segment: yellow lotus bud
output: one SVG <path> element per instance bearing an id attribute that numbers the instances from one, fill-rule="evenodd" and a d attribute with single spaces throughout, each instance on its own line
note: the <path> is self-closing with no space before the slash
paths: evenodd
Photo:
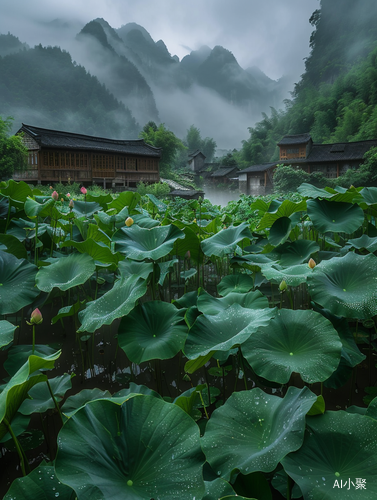
<path id="1" fill-rule="evenodd" d="M 130 227 L 134 222 L 134 220 L 130 217 L 128 217 L 125 221 L 125 225 L 128 227 Z"/>
<path id="2" fill-rule="evenodd" d="M 310 269 L 313 269 L 316 265 L 316 261 L 315 263 L 314 259 L 310 258 L 309 262 L 308 260 L 308 265 Z"/>
<path id="3" fill-rule="evenodd" d="M 285 280 L 281 281 L 281 282 L 279 286 L 279 290 L 282 292 L 286 290 L 287 288 L 287 284 Z"/>

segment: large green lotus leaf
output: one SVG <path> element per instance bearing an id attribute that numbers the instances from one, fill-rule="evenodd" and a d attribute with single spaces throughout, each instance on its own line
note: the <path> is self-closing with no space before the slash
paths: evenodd
<path id="1" fill-rule="evenodd" d="M 82 324 L 77 332 L 87 332 L 92 333 L 104 325 L 110 325 L 114 320 L 126 315 L 134 308 L 136 301 L 146 293 L 147 285 L 145 280 L 136 276 L 132 276 L 127 278 L 123 278 L 115 282 L 113 288 L 98 299 L 88 303 L 85 310 L 79 313 L 79 319 Z"/>
<path id="2" fill-rule="evenodd" d="M 258 231 L 260 231 L 272 227 L 275 221 L 276 221 L 282 217 L 289 217 L 293 214 L 297 212 L 301 212 L 306 210 L 306 202 L 307 201 L 303 200 L 297 203 L 293 202 L 289 200 L 285 200 L 277 206 L 276 206 L 275 210 L 271 211 L 272 207 L 271 204 L 268 211 L 263 216 L 258 226 Z"/>
<path id="3" fill-rule="evenodd" d="M 78 301 L 71 305 L 60 308 L 56 316 L 54 316 L 51 320 L 51 324 L 55 324 L 58 321 L 63 319 L 61 318 L 73 316 L 78 313 L 78 312 L 84 308 L 86 301 L 87 300 L 80 301 L 79 299 Z"/>
<path id="4" fill-rule="evenodd" d="M 297 189 L 297 192 L 302 195 L 301 196 L 309 198 L 332 198 L 337 192 L 332 188 L 321 189 L 316 187 L 311 184 L 306 183 L 302 183 Z"/>
<path id="5" fill-rule="evenodd" d="M 118 268 L 122 277 L 125 278 L 131 276 L 137 276 L 146 280 L 153 271 L 153 263 L 134 261 L 127 259 L 119 263 Z"/>
<path id="6" fill-rule="evenodd" d="M 87 193 L 86 198 L 87 201 L 91 202 L 95 202 L 99 204 L 100 204 L 103 209 L 107 209 L 107 205 L 113 201 L 113 197 L 110 193 L 104 194 L 98 194 L 94 195 L 94 194 Z"/>
<path id="7" fill-rule="evenodd" d="M 172 270 L 174 266 L 174 265 L 179 262 L 177 258 L 171 260 L 163 262 L 159 262 L 158 264 L 160 271 L 160 276 L 158 282 L 158 283 L 162 287 L 166 277 L 169 273 L 171 268 Z"/>
<path id="8" fill-rule="evenodd" d="M 13 255 L 19 259 L 24 258 L 22 259 L 27 259 L 27 252 L 25 246 L 21 243 L 19 239 L 14 236 L 10 234 L 0 234 L 0 245 L 4 245 L 6 247 L 1 249 Z"/>
<path id="9" fill-rule="evenodd" d="M 363 198 L 363 202 L 367 205 L 377 205 L 377 187 L 364 187 L 360 192 L 360 194 Z"/>
<path id="10" fill-rule="evenodd" d="M 331 322 L 318 313 L 310 310 L 295 310 L 281 309 L 267 327 L 260 328 L 242 345 L 242 353 L 256 374 L 268 380 L 284 384 L 288 382 L 293 372 L 298 373 L 305 382 L 312 383 L 325 381 L 337 369 L 340 360 L 342 344 Z"/>
<path id="11" fill-rule="evenodd" d="M 275 262 L 277 257 L 281 257 L 276 255 L 268 256 L 264 254 L 249 254 L 247 255 L 232 257 L 231 262 L 232 266 L 235 264 L 256 273 L 260 272 L 264 266 L 268 266 Z"/>
<path id="12" fill-rule="evenodd" d="M 81 253 L 87 254 L 95 260 L 100 262 L 112 264 L 118 264 L 120 260 L 124 260 L 124 255 L 120 254 L 119 252 L 113 253 L 110 249 L 105 243 L 101 242 L 97 242 L 90 238 L 89 238 L 82 242 L 77 242 L 69 240 L 60 245 L 62 247 L 74 247 Z"/>
<path id="13" fill-rule="evenodd" d="M 188 331 L 187 326 L 184 321 L 184 310 L 176 308 L 173 304 L 159 301 L 152 301 L 139 305 L 126 316 L 122 318 L 118 331 L 118 343 L 131 361 L 135 363 L 139 363 L 155 359 L 169 359 L 175 356 L 182 348 L 185 342 Z"/>
<path id="14" fill-rule="evenodd" d="M 152 228 L 160 225 L 160 222 L 152 218 L 146 213 L 141 213 L 143 214 L 138 214 L 132 215 L 133 221 L 134 219 L 134 224 L 135 224 L 140 227 L 143 228 L 151 229 Z"/>
<path id="15" fill-rule="evenodd" d="M 307 201 L 307 212 L 315 228 L 321 233 L 332 232 L 342 232 L 350 234 L 357 230 L 364 223 L 364 212 L 358 205 L 344 202 L 337 202 L 326 200 L 320 200 L 316 199 Z"/>
<path id="16" fill-rule="evenodd" d="M 298 265 L 307 262 L 310 258 L 312 254 L 316 253 L 319 249 L 319 245 L 314 241 L 300 239 L 292 242 L 287 242 L 275 248 L 273 251 L 266 255 L 272 259 L 279 260 L 280 265 L 285 266 L 289 266 Z"/>
<path id="17" fill-rule="evenodd" d="M 313 301 L 330 310 L 332 314 L 349 318 L 367 319 L 372 317 L 377 314 L 377 256 L 370 254 L 363 256 L 350 252 L 343 257 L 335 258 L 327 261 L 323 261 L 314 268 L 313 272 L 308 278 L 308 287 Z"/>
<path id="18" fill-rule="evenodd" d="M 286 268 L 275 264 L 270 266 L 265 266 L 261 269 L 261 273 L 270 281 L 274 283 L 280 283 L 284 280 L 287 284 L 287 285 L 295 287 L 307 281 L 307 277 L 311 274 L 312 270 L 307 264 L 294 265 Z"/>
<path id="19" fill-rule="evenodd" d="M 246 222 L 242 222 L 239 226 L 234 227 L 232 226 L 223 230 L 201 242 L 201 247 L 204 254 L 210 257 L 211 256 L 223 257 L 234 252 L 239 242 L 246 238 L 249 239 L 254 239 Z"/>
<path id="20" fill-rule="evenodd" d="M 360 250 L 364 249 L 369 251 L 370 253 L 374 253 L 377 249 L 377 237 L 369 237 L 369 236 L 365 234 L 360 237 L 355 239 L 351 239 L 347 242 L 350 246 Z"/>
<path id="21" fill-rule="evenodd" d="M 18 259 L 12 255 L 6 252 L 0 251 L 0 314 L 11 314 L 18 311 L 23 307 L 31 304 L 38 295 L 39 291 L 35 286 L 35 278 L 37 271 L 37 267 L 23 259 Z"/>
<path id="22" fill-rule="evenodd" d="M 252 291 L 247 293 L 238 293 L 232 292 L 221 298 L 216 298 L 206 292 L 205 292 L 198 296 L 197 305 L 198 310 L 207 315 L 215 315 L 232 305 L 232 304 L 237 303 L 244 308 L 257 309 L 263 309 L 269 307 L 268 299 L 260 291 Z"/>
<path id="23" fill-rule="evenodd" d="M 70 486 L 75 490 L 78 500 L 120 499 L 139 500 L 163 498 L 174 500 L 191 500 L 195 498 L 201 499 L 205 492 L 202 471 L 204 460 L 200 445 L 199 429 L 195 422 L 180 408 L 152 396 L 139 395 L 127 401 L 121 406 L 109 401 L 95 401 L 86 405 L 70 418 L 59 433 L 58 442 L 59 447 L 55 465 L 56 473 L 61 482 Z"/>
<path id="24" fill-rule="evenodd" d="M 74 500 L 76 497 L 75 492 L 69 487 L 61 483 L 55 475 L 55 470 L 53 465 L 48 465 L 44 461 L 27 476 L 21 478 L 15 479 L 7 493 L 2 500 L 14 500 L 18 499 L 27 500 L 54 500 L 55 498 L 59 498 L 59 500 Z"/>
<path id="25" fill-rule="evenodd" d="M 22 209 L 26 200 L 28 196 L 32 196 L 32 191 L 29 185 L 23 181 L 17 182 L 11 179 L 7 182 L 7 186 L 1 189 L 1 194 L 7 198 L 12 206 L 15 206 L 18 210 Z"/>
<path id="26" fill-rule="evenodd" d="M 352 368 L 362 362 L 367 356 L 361 353 L 356 343 L 348 322 L 346 318 L 333 315 L 329 310 L 317 307 L 314 303 L 313 309 L 318 312 L 330 321 L 337 332 L 341 342 L 342 342 L 342 347 L 341 356 L 347 366 Z"/>
<path id="27" fill-rule="evenodd" d="M 305 422 L 305 415 L 317 398 L 307 387 L 300 389 L 293 387 L 289 387 L 284 398 L 267 394 L 259 388 L 235 393 L 231 395 L 224 405 L 214 411 L 206 427 L 205 433 L 202 439 L 202 448 L 213 470 L 226 479 L 229 479 L 233 470 L 237 469 L 243 474 L 248 474 L 255 471 L 270 472 L 274 470 L 278 464 L 287 454 L 300 448 L 304 438 Z"/>
<path id="28" fill-rule="evenodd" d="M 118 230 L 113 237 L 113 241 L 115 241 L 115 249 L 120 252 L 126 254 L 127 258 L 139 261 L 146 259 L 150 259 L 155 261 L 169 254 L 173 248 L 174 244 L 177 239 L 183 239 L 186 235 L 174 225 L 161 226 L 148 229 L 142 228 L 136 225 L 132 225 L 131 227 Z"/>
<path id="29" fill-rule="evenodd" d="M 107 400 L 111 398 L 111 393 L 107 390 L 103 391 L 97 388 L 92 389 L 84 389 L 72 396 L 69 396 L 61 408 L 61 411 L 68 417 L 70 417 L 89 402 L 101 399 L 105 399 Z"/>
<path id="30" fill-rule="evenodd" d="M 252 289 L 254 285 L 254 281 L 252 277 L 246 274 L 237 274 L 225 276 L 217 286 L 217 290 L 220 296 L 225 296 L 231 293 L 244 293 L 248 292 Z"/>
<path id="31" fill-rule="evenodd" d="M 33 387 L 28 394 L 31 399 L 26 399 L 19 408 L 19 412 L 24 415 L 30 415 L 33 413 L 43 413 L 46 411 L 55 407 L 54 401 L 52 399 L 47 383 L 40 383 Z M 75 375 L 65 374 L 50 379 L 49 382 L 52 392 L 57 402 L 61 401 L 68 390 L 72 388 L 71 378 Z"/>
<path id="32" fill-rule="evenodd" d="M 36 284 L 39 289 L 46 292 L 51 292 L 54 287 L 64 291 L 84 283 L 89 279 L 95 271 L 95 263 L 92 257 L 86 254 L 71 254 L 66 257 L 62 257 L 55 263 L 40 269 L 36 277 Z"/>
<path id="33" fill-rule="evenodd" d="M 377 421 L 358 414 L 353 414 L 342 411 L 332 412 L 319 416 L 307 418 L 308 431 L 302 446 L 299 450 L 285 457 L 282 461 L 283 466 L 288 475 L 299 485 L 305 498 L 316 500 L 336 500 L 345 499 L 350 500 L 377 497 L 377 471 L 376 466 L 377 444 Z M 357 478 L 362 478 L 365 482 L 366 489 L 356 489 Z"/>
<path id="34" fill-rule="evenodd" d="M 270 244 L 276 246 L 283 243 L 288 239 L 292 226 L 292 220 L 288 217 L 281 217 L 275 221 L 271 226 L 270 233 L 268 239 Z"/>
<path id="35" fill-rule="evenodd" d="M 199 237 L 190 227 L 183 225 L 182 231 L 184 232 L 186 238 L 176 240 L 174 247 L 174 254 L 183 257 L 187 254 L 187 251 L 190 251 L 190 259 L 196 262 L 201 262 L 203 259 L 203 254 L 201 250 Z"/>
<path id="36" fill-rule="evenodd" d="M 74 201 L 74 206 L 72 210 L 78 217 L 80 217 L 84 216 L 89 217 L 93 215 L 95 213 L 101 210 L 101 208 L 102 208 L 100 204 L 95 202 L 84 201 L 76 200 L 78 201 Z"/>
<path id="37" fill-rule="evenodd" d="M 29 218 L 33 218 L 38 216 L 43 217 L 51 216 L 52 207 L 56 204 L 54 199 L 50 198 L 46 201 L 42 203 L 38 203 L 38 202 L 29 197 L 28 197 L 25 202 L 24 206 L 24 210 L 26 214 Z"/>
<path id="38" fill-rule="evenodd" d="M 38 383 L 47 380 L 47 376 L 38 372 L 40 370 L 53 369 L 55 361 L 59 358 L 61 351 L 58 352 L 50 356 L 42 357 L 34 355 L 29 356 L 28 360 L 14 375 L 5 386 L 0 394 L 0 438 L 7 434 L 8 429 L 4 422 L 11 423 L 12 420 L 22 403 L 27 397 L 29 390 Z"/>
<path id="39" fill-rule="evenodd" d="M 235 303 L 216 315 L 203 315 L 199 316 L 190 330 L 186 342 L 184 350 L 186 356 L 190 359 L 195 359 L 200 356 L 205 356 L 212 351 L 227 351 L 234 347 L 243 344 L 252 333 L 253 335 L 259 327 L 267 325 L 276 312 L 276 309 L 246 309 Z"/>
<path id="40" fill-rule="evenodd" d="M 8 344 L 13 341 L 14 330 L 18 327 L 5 320 L 0 320 L 0 349 Z"/>
<path id="41" fill-rule="evenodd" d="M 40 357 L 44 357 L 51 356 L 57 353 L 57 349 L 55 349 L 44 344 L 43 345 L 35 344 L 33 353 L 33 346 L 24 344 L 18 345 L 13 344 L 8 350 L 8 356 L 3 366 L 11 378 L 27 361 L 30 355 L 34 354 L 35 355 Z M 32 327 L 29 327 L 29 338 L 31 342 L 32 336 Z M 36 336 L 38 339 L 38 331 L 36 331 Z"/>
<path id="42" fill-rule="evenodd" d="M 133 209 L 134 210 L 141 198 L 140 193 L 129 191 L 122 192 L 109 203 L 108 206 L 109 209 L 114 208 L 119 212 L 125 207 L 127 207 L 130 213 Z"/>

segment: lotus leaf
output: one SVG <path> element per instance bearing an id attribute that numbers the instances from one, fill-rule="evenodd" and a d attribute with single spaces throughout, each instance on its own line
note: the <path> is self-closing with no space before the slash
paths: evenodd
<path id="1" fill-rule="evenodd" d="M 50 393 L 47 383 L 40 383 L 31 388 L 28 394 L 30 398 L 24 401 L 19 409 L 19 412 L 24 415 L 30 415 L 33 413 L 43 413 L 49 409 L 53 409 L 55 405 Z M 71 378 L 75 375 L 64 374 L 51 379 L 49 381 L 50 386 L 55 399 L 57 402 L 61 401 L 68 390 L 72 388 Z"/>
<path id="2" fill-rule="evenodd" d="M 300 448 L 304 438 L 305 424 L 305 415 L 317 398 L 307 387 L 300 389 L 289 387 L 284 398 L 268 395 L 258 388 L 247 391 L 238 392 L 231 395 L 224 405 L 214 411 L 207 425 L 202 442 L 203 450 L 213 470 L 226 479 L 229 479 L 234 469 L 238 469 L 244 475 L 255 471 L 272 472 L 278 464 L 287 454 Z"/>
<path id="3" fill-rule="evenodd" d="M 312 273 L 312 269 L 309 268 L 308 264 L 293 265 L 287 268 L 275 264 L 270 266 L 265 266 L 261 269 L 261 273 L 270 281 L 274 283 L 280 283 L 284 280 L 289 286 L 293 286 L 295 287 L 307 281 L 307 277 Z"/>
<path id="4" fill-rule="evenodd" d="M 169 254 L 173 248 L 174 244 L 177 239 L 183 239 L 185 236 L 183 232 L 173 225 L 155 227 L 151 229 L 140 228 L 139 226 L 134 225 L 128 228 L 123 228 L 119 230 L 114 234 L 113 239 L 117 251 L 126 254 L 127 258 L 139 261 L 146 259 L 150 259 L 156 261 L 160 258 Z"/>
<path id="5" fill-rule="evenodd" d="M 34 299 L 38 296 L 39 292 L 35 287 L 35 279 L 37 267 L 23 259 L 19 259 L 8 253 L 0 250 L 0 314 L 10 314 L 18 311 L 22 308 L 32 303 Z"/>
<path id="6" fill-rule="evenodd" d="M 269 208 L 262 218 L 258 226 L 258 230 L 263 230 L 267 228 L 271 228 L 276 221 L 282 217 L 288 218 L 293 214 L 297 212 L 301 212 L 306 210 L 306 201 L 304 200 L 297 203 L 293 202 L 289 200 L 285 200 L 277 206 L 272 206 L 273 202 L 271 203 Z"/>
<path id="7" fill-rule="evenodd" d="M 212 351 L 227 351 L 236 346 L 243 344 L 248 338 L 252 334 L 261 326 L 266 326 L 274 315 L 276 311 L 275 309 L 248 309 L 241 307 L 238 303 L 234 303 L 229 307 L 216 315 L 203 315 L 199 316 L 190 330 L 185 345 L 184 352 L 189 359 L 194 359 L 200 356 L 205 356 Z"/>
<path id="8" fill-rule="evenodd" d="M 77 249 L 80 253 L 87 254 L 95 260 L 104 263 L 113 264 L 117 264 L 124 259 L 124 255 L 120 254 L 119 252 L 113 253 L 108 246 L 104 243 L 95 241 L 88 237 L 85 241 L 81 242 L 77 242 L 69 240 L 60 245 L 63 247 L 73 247 Z"/>
<path id="9" fill-rule="evenodd" d="M 312 383 L 326 380 L 335 371 L 339 364 L 342 345 L 336 331 L 329 320 L 312 310 L 295 310 L 281 309 L 268 326 L 259 328 L 242 346 L 242 352 L 252 368 L 258 375 L 268 380 L 284 384 L 288 382 L 293 372 L 298 373 L 305 382 Z"/>
<path id="10" fill-rule="evenodd" d="M 310 257 L 319 250 L 319 245 L 315 241 L 305 240 L 300 239 L 292 242 L 287 242 L 275 248 L 273 251 L 266 255 L 267 257 L 274 258 L 278 260 L 280 265 L 285 266 L 289 266 L 298 265 L 303 263 L 307 263 Z"/>
<path id="11" fill-rule="evenodd" d="M 51 292 L 54 287 L 64 291 L 84 283 L 89 279 L 95 271 L 95 263 L 93 258 L 86 254 L 71 254 L 66 257 L 62 257 L 56 262 L 46 267 L 42 267 L 39 271 L 36 277 L 36 283 L 39 289 L 46 292 Z"/>
<path id="12" fill-rule="evenodd" d="M 292 227 L 292 223 L 290 217 L 280 217 L 279 219 L 275 220 L 271 227 L 269 237 L 269 243 L 276 246 L 285 242 L 288 238 Z"/>
<path id="13" fill-rule="evenodd" d="M 235 252 L 238 243 L 244 239 L 254 239 L 248 227 L 247 223 L 243 223 L 238 226 L 234 227 L 233 226 L 223 230 L 201 242 L 201 246 L 204 254 L 210 257 L 213 256 L 222 257 Z"/>
<path id="14" fill-rule="evenodd" d="M 307 205 L 307 212 L 315 227 L 320 233 L 333 232 L 342 232 L 350 234 L 357 230 L 361 226 L 364 221 L 364 212 L 358 205 L 350 203 L 315 199 L 317 200 L 308 200 Z"/>
<path id="15" fill-rule="evenodd" d="M 8 344 L 13 341 L 14 330 L 15 331 L 17 327 L 18 326 L 15 326 L 9 322 L 5 320 L 0 320 L 0 349 Z"/>
<path id="16" fill-rule="evenodd" d="M 109 209 L 114 208 L 119 212 L 125 207 L 127 207 L 130 213 L 134 209 L 141 198 L 140 194 L 135 192 L 129 191 L 122 192 L 109 203 L 108 206 Z"/>
<path id="17" fill-rule="evenodd" d="M 8 492 L 4 497 L 3 500 L 13 500 L 17 499 L 28 500 L 50 500 L 59 497 L 59 500 L 74 500 L 76 496 L 73 490 L 59 481 L 55 474 L 55 470 L 53 465 L 48 465 L 44 462 L 43 462 L 27 476 L 15 480 L 12 484 Z"/>
<path id="18" fill-rule="evenodd" d="M 205 494 L 202 500 L 218 500 L 227 496 L 231 495 L 231 499 L 234 494 L 234 490 L 228 482 L 221 478 L 217 478 L 211 481 L 205 481 Z M 242 500 L 242 497 L 237 497 L 237 500 Z"/>
<path id="19" fill-rule="evenodd" d="M 222 296 L 225 296 L 231 293 L 247 293 L 253 288 L 254 284 L 253 278 L 249 275 L 239 273 L 241 274 L 236 274 L 225 276 L 217 286 L 218 293 Z"/>
<path id="20" fill-rule="evenodd" d="M 178 407 L 151 396 L 140 395 L 127 401 L 121 406 L 109 401 L 95 401 L 88 404 L 69 419 L 60 432 L 58 440 L 59 447 L 55 466 L 57 477 L 75 490 L 78 500 L 93 499 L 127 498 L 131 500 L 143 500 L 147 498 L 168 498 L 172 500 L 190 500 L 203 497 L 205 491 L 202 476 L 202 468 L 204 461 L 199 439 L 199 429 L 193 420 L 182 410 Z"/>
<path id="21" fill-rule="evenodd" d="M 29 356 L 28 360 L 14 375 L 5 386 L 0 394 L 0 438 L 7 434 L 8 428 L 6 424 L 11 422 L 22 403 L 27 397 L 29 390 L 35 385 L 40 382 L 47 380 L 47 376 L 38 371 L 54 368 L 54 363 L 59 357 L 61 353 L 59 350 L 56 354 L 50 356 L 42 357 L 34 355 Z"/>
<path id="22" fill-rule="evenodd" d="M 120 262 L 118 267 L 121 275 L 124 278 L 132 276 L 138 276 L 146 280 L 153 271 L 153 263 L 133 261 L 128 259 L 124 261 Z"/>
<path id="23" fill-rule="evenodd" d="M 25 202 L 24 206 L 24 210 L 26 214 L 29 218 L 33 218 L 38 216 L 43 217 L 51 216 L 52 207 L 54 206 L 55 200 L 50 197 L 46 202 L 40 203 L 36 201 L 29 197 L 28 197 Z"/>
<path id="24" fill-rule="evenodd" d="M 102 208 L 100 204 L 95 202 L 83 201 L 78 200 L 74 202 L 74 206 L 72 210 L 79 217 L 86 216 L 84 217 L 89 217 L 93 215 L 95 213 L 101 210 L 101 208 Z"/>
<path id="25" fill-rule="evenodd" d="M 365 234 L 360 237 L 355 239 L 351 239 L 347 242 L 350 246 L 360 250 L 364 249 L 371 253 L 374 253 L 377 249 L 377 237 L 372 238 Z"/>
<path id="26" fill-rule="evenodd" d="M 6 247 L 0 249 L 5 251 L 13 255 L 19 259 L 27 259 L 27 252 L 24 245 L 20 242 L 18 238 L 10 234 L 0 234 L 0 245 L 4 245 Z"/>
<path id="27" fill-rule="evenodd" d="M 237 303 L 244 308 L 255 309 L 262 309 L 270 307 L 268 300 L 260 291 L 252 291 L 247 293 L 238 293 L 232 292 L 221 298 L 216 298 L 205 292 L 199 295 L 197 302 L 198 309 L 203 313 L 209 315 L 215 315 L 232 305 L 232 304 Z"/>
<path id="28" fill-rule="evenodd" d="M 302 446 L 299 450 L 286 456 L 282 461 L 283 466 L 288 475 L 299 485 L 304 497 L 319 500 L 327 499 L 331 500 L 344 499 L 353 500 L 357 498 L 374 498 L 377 493 L 377 476 L 376 465 L 377 443 L 377 421 L 358 414 L 353 414 L 342 411 L 330 412 L 320 416 L 307 418 L 308 431 Z M 363 478 L 366 483 L 366 490 L 356 490 L 356 478 Z M 341 484 L 348 486 L 342 488 Z"/>
<path id="29" fill-rule="evenodd" d="M 377 314 L 377 256 L 370 254 L 363 256 L 350 252 L 343 257 L 335 258 L 327 261 L 323 261 L 314 268 L 313 272 L 308 278 L 308 287 L 313 300 L 320 305 L 327 308 L 332 314 L 349 318 L 367 319 L 372 317 Z"/>
<path id="30" fill-rule="evenodd" d="M 182 348 L 185 342 L 188 332 L 187 327 L 183 320 L 184 314 L 184 310 L 178 309 L 172 304 L 159 301 L 151 301 L 138 306 L 122 319 L 118 331 L 118 343 L 132 362 L 139 363 L 154 359 L 169 359 L 175 356 Z"/>

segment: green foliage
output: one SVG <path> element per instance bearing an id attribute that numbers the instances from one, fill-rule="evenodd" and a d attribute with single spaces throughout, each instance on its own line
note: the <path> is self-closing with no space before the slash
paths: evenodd
<path id="1" fill-rule="evenodd" d="M 10 134 L 12 127 L 12 118 L 9 117 L 4 120 L 0 117 L 0 180 L 5 180 L 12 176 L 13 172 L 16 170 L 23 170 L 26 168 L 27 154 L 28 152 L 26 147 L 22 144 L 22 140 L 20 136 L 11 136 Z"/>
<path id="2" fill-rule="evenodd" d="M 178 152 L 186 149 L 181 140 L 176 137 L 174 133 L 166 128 L 164 124 L 157 125 L 153 122 L 148 122 L 144 127 L 139 136 L 144 139 L 146 143 L 158 148 L 162 148 L 162 153 L 160 161 L 160 172 L 163 176 L 172 168 L 174 167 Z"/>
<path id="3" fill-rule="evenodd" d="M 274 173 L 274 190 L 280 193 L 284 193 L 292 191 L 296 191 L 301 184 L 305 182 L 309 182 L 310 175 L 302 169 L 297 168 L 293 168 L 289 166 L 279 165 L 276 169 Z"/>
<path id="4" fill-rule="evenodd" d="M 214 139 L 208 137 L 204 139 L 202 139 L 199 129 L 192 124 L 188 130 L 187 129 L 187 134 L 184 142 L 186 143 L 189 151 L 192 152 L 196 150 L 200 150 L 206 157 L 206 162 L 212 162 L 217 145 Z"/>
<path id="5" fill-rule="evenodd" d="M 160 182 L 161 183 L 148 184 L 144 183 L 141 181 L 137 186 L 137 192 L 141 195 L 143 196 L 147 194 L 151 194 L 157 197 L 158 198 L 164 198 L 169 194 L 170 190 L 169 184 Z"/>

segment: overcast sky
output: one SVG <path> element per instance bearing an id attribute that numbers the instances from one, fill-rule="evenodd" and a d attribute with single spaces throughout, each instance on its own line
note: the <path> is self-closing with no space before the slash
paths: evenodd
<path id="1" fill-rule="evenodd" d="M 143 26 L 150 34 L 155 41 L 162 39 L 172 55 L 176 54 L 181 59 L 192 50 L 196 50 L 204 44 L 212 48 L 216 45 L 221 45 L 232 52 L 242 67 L 257 66 L 271 78 L 276 79 L 288 74 L 296 83 L 304 70 L 304 58 L 309 55 L 309 38 L 313 28 L 309 23 L 309 19 L 314 10 L 320 7 L 319 0 L 62 0 L 0 0 L 0 33 L 5 34 L 10 32 L 31 46 L 36 44 L 65 46 L 56 32 L 45 29 L 44 24 L 58 18 L 63 20 L 79 22 L 79 27 L 98 17 L 103 17 L 114 29 L 130 22 L 135 22 Z"/>

